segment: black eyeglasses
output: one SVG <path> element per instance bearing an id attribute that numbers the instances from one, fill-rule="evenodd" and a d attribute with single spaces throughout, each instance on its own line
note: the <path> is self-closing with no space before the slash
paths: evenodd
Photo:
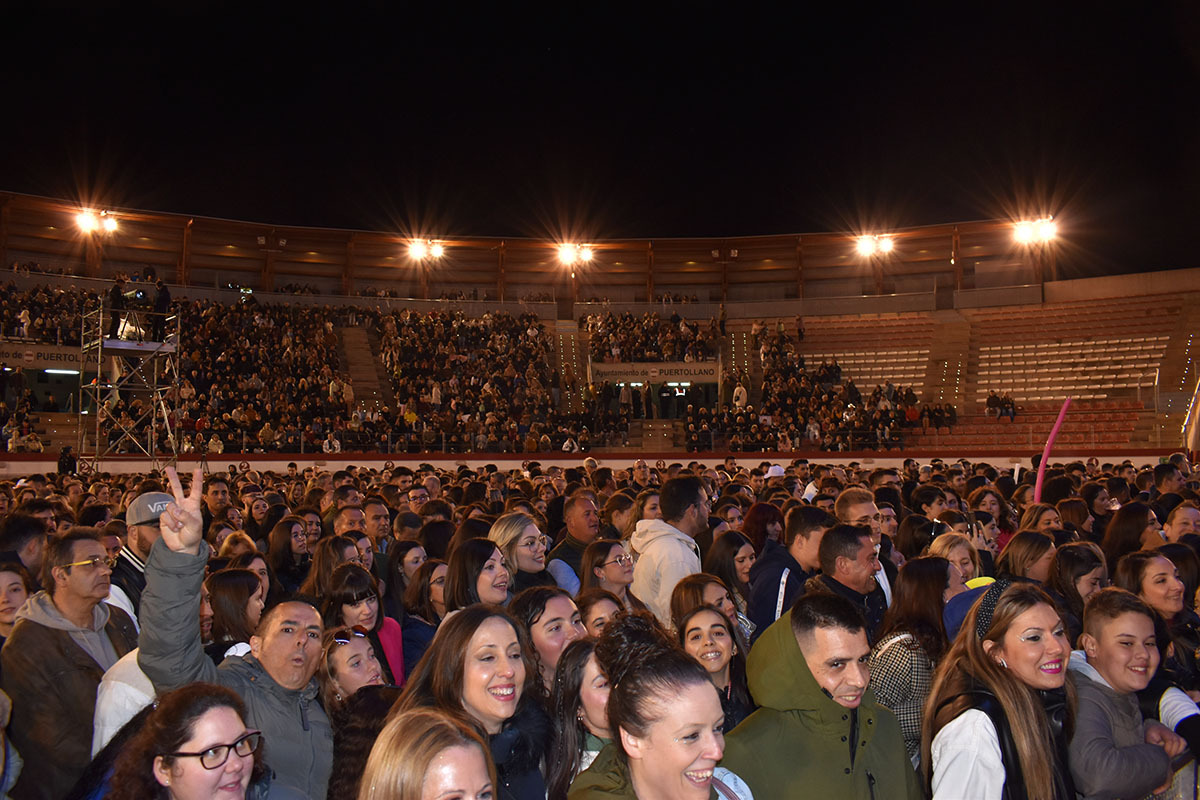
<path id="1" fill-rule="evenodd" d="M 243 757 L 248 756 L 257 751 L 262 741 L 262 734 L 258 731 L 249 731 L 232 744 L 217 745 L 202 752 L 189 753 L 185 752 L 178 752 L 166 754 L 174 758 L 191 757 L 199 758 L 201 764 L 205 769 L 212 770 L 220 768 L 227 762 L 229 754 L 232 751 Z"/>

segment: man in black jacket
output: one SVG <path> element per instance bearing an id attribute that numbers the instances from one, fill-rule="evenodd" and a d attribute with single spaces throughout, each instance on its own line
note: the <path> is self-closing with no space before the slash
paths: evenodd
<path id="1" fill-rule="evenodd" d="M 120 552 L 112 574 L 112 589 L 107 602 L 124 610 L 138 624 L 142 591 L 145 587 L 145 564 L 153 544 L 160 536 L 159 518 L 172 499 L 171 495 L 161 492 L 149 492 L 138 496 L 130 505 L 126 514 L 126 522 L 128 530 L 127 542 Z"/>
<path id="2" fill-rule="evenodd" d="M 767 541 L 762 555 L 750 569 L 750 591 L 747 614 L 756 627 L 755 633 L 759 634 L 786 612 L 803 593 L 806 581 L 820 570 L 819 549 L 824 533 L 836 525 L 838 520 L 827 512 L 814 506 L 797 506 L 788 512 L 781 544 Z"/>

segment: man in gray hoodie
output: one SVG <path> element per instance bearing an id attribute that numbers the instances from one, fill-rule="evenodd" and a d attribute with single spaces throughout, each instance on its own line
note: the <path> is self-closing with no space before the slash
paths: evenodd
<path id="1" fill-rule="evenodd" d="M 315 800 L 325 798 L 332 767 L 332 732 L 328 718 L 317 701 L 318 687 L 314 676 L 321 657 L 322 619 L 316 610 L 306 602 L 282 602 L 264 614 L 250 642 L 250 655 L 228 658 L 217 668 L 203 650 L 198 620 L 202 585 L 210 549 L 204 540 L 201 505 L 202 472 L 195 470 L 190 492 L 185 495 L 174 468 L 166 468 L 174 500 L 160 516 L 161 537 L 152 547 L 146 565 L 146 585 L 139 614 L 142 622 L 138 663 L 160 694 L 196 681 L 218 683 L 236 691 L 247 705 L 246 724 L 264 733 L 264 760 L 274 773 L 271 796 L 294 796 L 295 791 Z"/>
<path id="2" fill-rule="evenodd" d="M 24 761 L 22 773 L 10 796 L 16 800 L 56 800 L 66 794 L 78 779 L 90 761 L 91 730 L 97 690 L 104 672 L 137 645 L 137 631 L 127 614 L 102 602 L 109 592 L 112 563 L 95 528 L 75 528 L 47 543 L 42 582 L 48 588 L 30 597 L 19 612 L 11 635 L 0 652 L 1 686 L 14 703 L 9 732 Z"/>

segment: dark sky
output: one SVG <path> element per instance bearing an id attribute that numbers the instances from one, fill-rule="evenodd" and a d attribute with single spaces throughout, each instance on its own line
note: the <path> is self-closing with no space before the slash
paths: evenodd
<path id="1" fill-rule="evenodd" d="M 416 231 L 439 235 L 568 236 L 572 238 L 708 236 L 886 228 L 1048 211 L 1059 217 L 1068 274 L 1196 266 L 1197 197 L 1200 193 L 1200 16 L 1189 4 L 1147 4 L 1122 16 L 1096 15 L 1097 5 L 1007 4 L 994 12 L 963 12 L 964 4 L 925 11 L 823 10 L 702 14 L 683 4 L 583 12 L 569 4 L 524 16 L 519 3 L 500 11 L 346 17 L 250 18 L 237 6 L 211 6 L 188 17 L 124 18 L 63 11 L 35 20 L 6 19 L 3 32 L 5 120 L 0 126 L 0 188 L 122 206 L 287 224 Z"/>

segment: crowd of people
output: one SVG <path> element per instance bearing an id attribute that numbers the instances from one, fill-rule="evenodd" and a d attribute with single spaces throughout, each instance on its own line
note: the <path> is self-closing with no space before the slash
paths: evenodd
<path id="1" fill-rule="evenodd" d="M 639 317 L 629 312 L 619 313 L 609 312 L 585 315 L 580 322 L 580 330 L 588 332 L 590 357 L 593 362 L 692 362 L 715 360 L 719 354 L 720 343 L 716 319 L 711 319 L 706 323 L 684 319 L 676 312 L 665 318 L 657 312 L 647 312 Z"/>
<path id="2" fill-rule="evenodd" d="M 1152 466 L 1091 460 L 1017 472 L 983 463 L 906 460 L 901 468 L 790 462 L 602 465 L 590 457 L 567 469 L 528 461 L 522 469 L 414 464 L 259 472 L 243 467 L 207 474 L 33 474 L 0 484 L 0 758 L 0 792 L 14 798 L 290 798 L 571 800 L 833 796 L 919 798 L 1036 798 L 1192 796 L 1199 734 L 1200 484 L 1183 453 Z"/>

